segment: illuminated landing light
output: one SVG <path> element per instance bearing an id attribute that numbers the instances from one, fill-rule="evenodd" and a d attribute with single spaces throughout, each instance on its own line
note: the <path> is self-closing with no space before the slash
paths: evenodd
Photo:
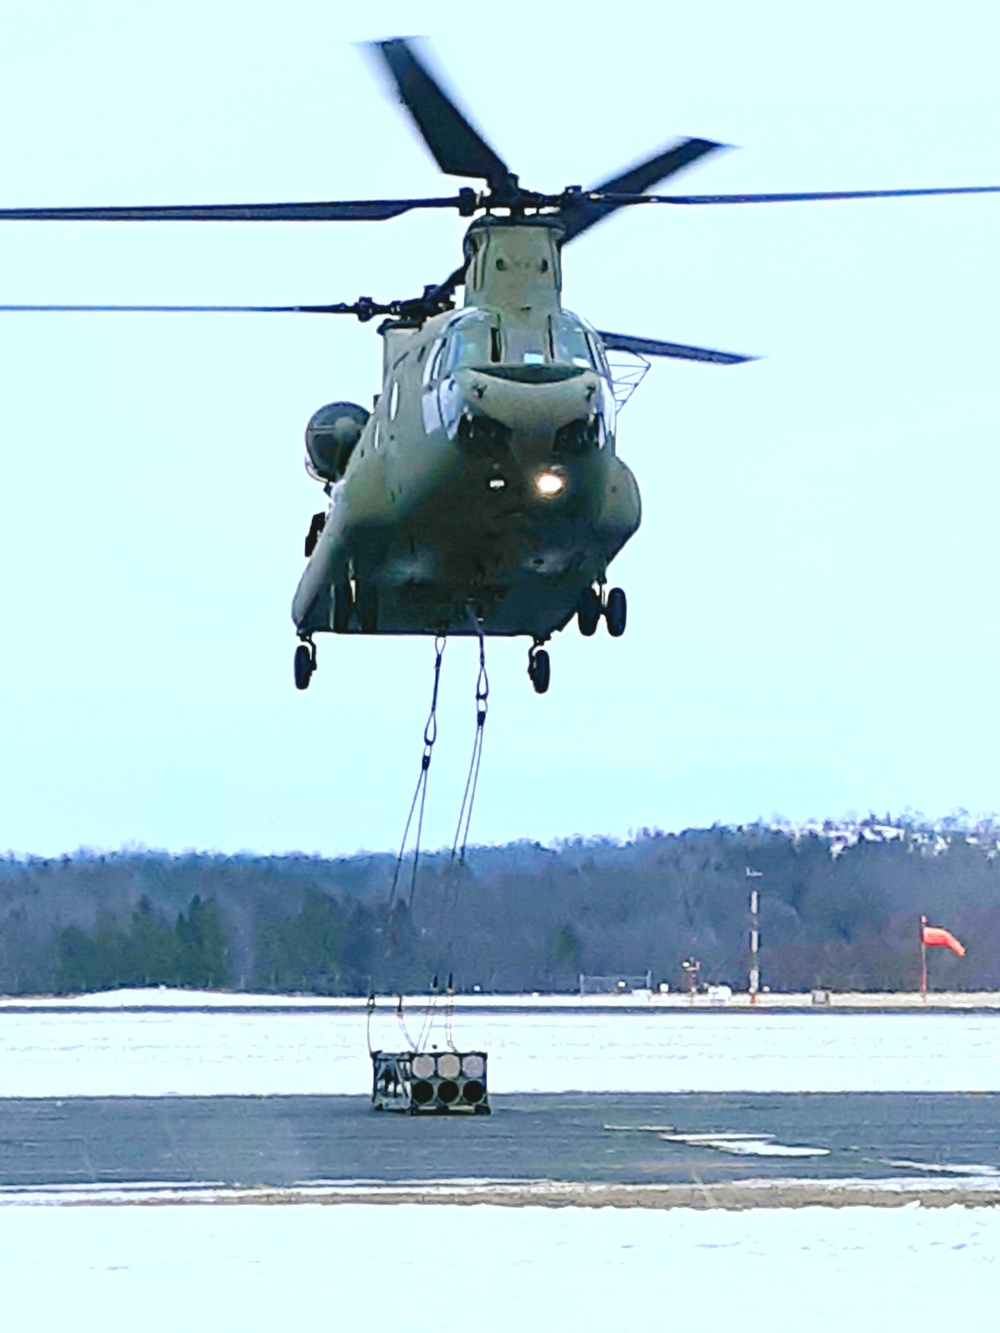
<path id="1" fill-rule="evenodd" d="M 506 481 L 504 477 L 500 476 L 491 476 L 488 481 L 488 487 L 491 491 L 498 492 L 503 490 L 506 485 Z"/>
<path id="2" fill-rule="evenodd" d="M 535 485 L 539 495 L 545 498 L 552 498 L 561 494 L 565 488 L 565 479 L 557 473 L 550 471 L 546 471 L 538 474 L 535 479 Z"/>

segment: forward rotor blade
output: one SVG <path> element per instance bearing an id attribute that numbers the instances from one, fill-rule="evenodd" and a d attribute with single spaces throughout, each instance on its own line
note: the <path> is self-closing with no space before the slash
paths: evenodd
<path id="1" fill-rule="evenodd" d="M 440 168 L 445 174 L 486 180 L 494 193 L 501 197 L 517 187 L 509 168 L 469 122 L 420 61 L 408 41 L 396 38 L 371 44 L 381 54 L 395 83 L 401 103 L 406 107 Z"/>
<path id="2" fill-rule="evenodd" d="M 458 196 L 447 198 L 431 198 L 400 200 L 365 200 L 234 205 L 196 205 L 28 208 L 0 208 L 0 221 L 297 221 L 370 221 L 389 220 L 414 209 L 457 208 L 462 205 Z"/>
<path id="3" fill-rule="evenodd" d="M 563 207 L 560 214 L 566 227 L 564 243 L 583 233 L 623 205 L 606 196 L 636 196 L 714 151 L 726 146 L 702 139 L 687 139 L 661 152 L 619 175 L 606 181 Z M 601 203 L 590 200 L 593 195 L 605 196 Z"/>
<path id="4" fill-rule="evenodd" d="M 701 205 L 790 202 L 877 198 L 1000 193 L 1000 186 L 972 186 L 968 187 L 954 187 L 876 190 L 715 195 L 657 195 L 639 194 L 630 196 L 616 195 L 610 199 L 601 198 L 597 202 L 598 207 L 606 202 L 618 206 L 647 203 L 681 205 Z"/>
<path id="5" fill-rule="evenodd" d="M 659 356 L 725 365 L 737 364 L 759 359 L 753 356 L 732 353 L 627 335 L 598 331 L 598 335 L 607 350 L 619 350 L 642 356 Z"/>

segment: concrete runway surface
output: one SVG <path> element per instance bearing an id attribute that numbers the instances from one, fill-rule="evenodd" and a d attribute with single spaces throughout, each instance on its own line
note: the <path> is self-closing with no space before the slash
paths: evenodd
<path id="1" fill-rule="evenodd" d="M 703 1194 L 746 1182 L 800 1182 L 804 1202 L 838 1182 L 893 1181 L 907 1199 L 927 1181 L 938 1189 L 972 1180 L 1000 1200 L 1000 1093 L 566 1094 L 496 1095 L 491 1117 L 425 1117 L 373 1112 L 366 1097 L 316 1096 L 0 1099 L 0 1193 L 7 1198 L 38 1187 L 199 1186 L 280 1190 L 358 1182 L 380 1188 L 475 1180 L 501 1183 L 550 1182 L 594 1187 L 610 1203 L 609 1187 L 692 1186 Z"/>

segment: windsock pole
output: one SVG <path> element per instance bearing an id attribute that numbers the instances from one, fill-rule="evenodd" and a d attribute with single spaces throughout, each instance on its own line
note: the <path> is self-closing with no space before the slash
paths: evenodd
<path id="1" fill-rule="evenodd" d="M 927 955 L 924 931 L 927 921 L 926 915 L 922 915 L 920 919 L 921 965 L 921 973 L 920 994 L 926 1000 L 927 988 Z"/>

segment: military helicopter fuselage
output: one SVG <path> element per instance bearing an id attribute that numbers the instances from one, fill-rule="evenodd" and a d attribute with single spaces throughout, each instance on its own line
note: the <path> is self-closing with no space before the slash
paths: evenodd
<path id="1" fill-rule="evenodd" d="M 316 634 L 529 635 L 529 676 L 538 694 L 548 690 L 551 664 L 544 643 L 576 614 L 581 633 L 592 636 L 602 619 L 614 638 L 626 629 L 626 598 L 621 588 L 604 589 L 609 564 L 640 525 L 640 498 L 634 476 L 616 455 L 616 397 L 605 352 L 678 359 L 732 365 L 754 359 L 742 354 L 593 329 L 561 305 L 562 248 L 623 208 L 749 205 L 898 197 L 1000 193 L 1000 185 L 730 194 L 656 194 L 649 191 L 724 147 L 711 139 L 683 138 L 589 189 L 568 185 L 554 195 L 527 189 L 444 90 L 407 39 L 390 38 L 372 46 L 442 174 L 479 183 L 443 197 L 227 204 L 1 208 L 0 221 L 217 222 L 387 222 L 416 210 L 453 210 L 470 220 L 461 267 L 417 298 L 314 305 L 2 305 L 0 311 L 92 311 L 351 315 L 364 322 L 382 313 L 383 373 L 373 412 L 350 402 L 331 403 L 314 414 L 306 433 L 308 469 L 325 487 L 329 506 L 314 517 L 306 541 L 307 562 L 291 610 L 300 641 L 294 656 L 295 685 L 306 690 L 317 663 Z M 458 287 L 464 288 L 464 306 L 453 309 Z"/>
<path id="2" fill-rule="evenodd" d="M 466 232 L 465 306 L 423 321 L 387 320 L 381 327 L 384 355 L 382 388 L 371 416 L 351 404 L 333 404 L 314 415 L 307 432 L 308 469 L 325 484 L 330 506 L 313 527 L 314 548 L 295 595 L 292 614 L 300 637 L 330 631 L 339 633 L 528 635 L 539 645 L 563 627 L 605 581 L 609 563 L 640 524 L 640 497 L 633 474 L 615 454 L 615 400 L 605 351 L 597 331 L 561 306 L 561 225 L 543 217 L 483 217 Z"/>

